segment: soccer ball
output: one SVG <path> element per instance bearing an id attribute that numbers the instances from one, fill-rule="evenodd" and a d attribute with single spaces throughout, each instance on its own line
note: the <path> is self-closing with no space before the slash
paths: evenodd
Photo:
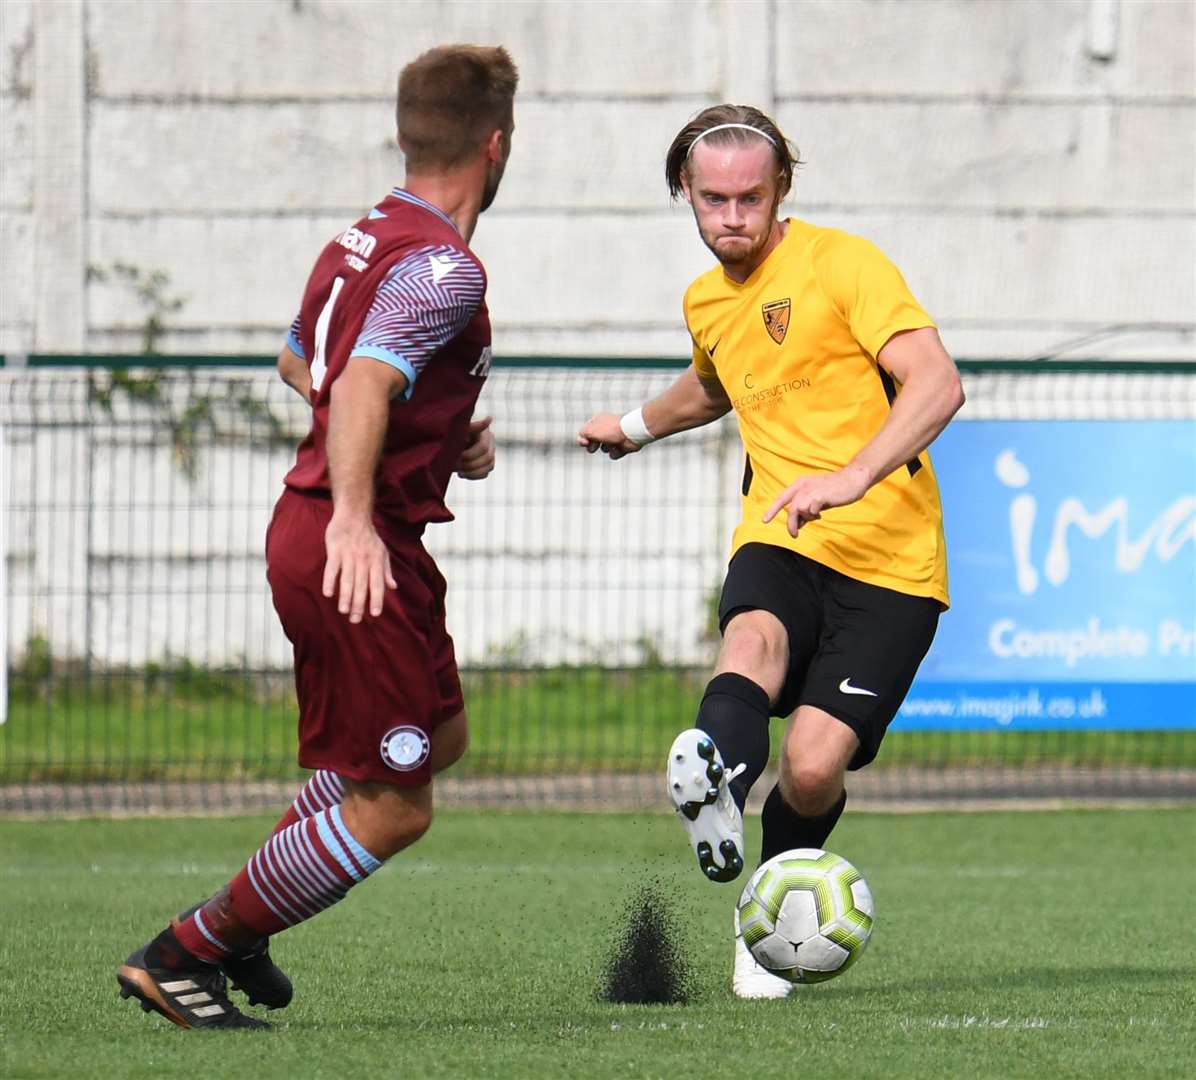
<path id="1" fill-rule="evenodd" d="M 845 972 L 861 955 L 872 933 L 874 907 L 870 891 L 860 872 L 843 857 L 818 849 L 802 848 L 781 853 L 761 865 L 745 886 L 738 905 L 739 928 L 745 943 L 758 963 L 774 974 L 796 983 L 823 982 Z"/>

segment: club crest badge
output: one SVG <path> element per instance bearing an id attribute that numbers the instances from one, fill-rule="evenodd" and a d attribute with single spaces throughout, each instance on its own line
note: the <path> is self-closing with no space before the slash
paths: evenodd
<path id="1" fill-rule="evenodd" d="M 430 743 L 427 735 L 421 730 L 413 726 L 404 725 L 390 729 L 381 739 L 380 752 L 384 763 L 391 769 L 402 772 L 415 770 L 427 761 L 430 751 Z"/>
<path id="2" fill-rule="evenodd" d="M 762 314 L 766 330 L 775 343 L 779 345 L 784 341 L 790 318 L 791 302 L 789 297 L 762 305 Z"/>

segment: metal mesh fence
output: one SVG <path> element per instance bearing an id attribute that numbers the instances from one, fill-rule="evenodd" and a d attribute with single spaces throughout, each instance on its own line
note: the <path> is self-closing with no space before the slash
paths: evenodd
<path id="1" fill-rule="evenodd" d="M 279 806 L 299 782 L 289 646 L 274 617 L 264 574 L 263 537 L 270 510 L 308 422 L 308 409 L 268 371 L 201 367 L 0 370 L 0 468 L 6 721 L 0 727 L 0 812 L 234 811 Z M 738 503 L 741 450 L 732 420 L 676 437 L 618 464 L 585 455 L 572 444 L 578 423 L 598 408 L 621 411 L 660 391 L 676 374 L 675 366 L 496 365 L 479 407 L 495 416 L 501 467 L 482 484 L 454 480 L 449 499 L 458 521 L 429 529 L 427 540 L 449 583 L 449 613 L 471 717 L 472 741 L 468 756 L 437 784 L 442 802 L 610 807 L 659 803 L 655 773 L 676 730 L 689 726 L 717 646 L 715 608 Z M 853 779 L 852 797 L 863 801 L 1024 798 L 1196 797 L 1196 724 L 1173 730 L 893 730 L 877 762 Z M 1196 418 L 1196 378 L 1190 370 L 965 366 L 966 419 Z"/>

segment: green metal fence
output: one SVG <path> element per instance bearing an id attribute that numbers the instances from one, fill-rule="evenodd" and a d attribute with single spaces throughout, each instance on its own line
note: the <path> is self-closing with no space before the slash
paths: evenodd
<path id="1" fill-rule="evenodd" d="M 9 357 L 0 371 L 0 490 L 3 494 L 3 653 L 7 660 L 0 744 L 0 812 L 237 810 L 279 805 L 302 775 L 295 764 L 295 712 L 288 645 L 275 621 L 264 577 L 263 536 L 270 509 L 308 422 L 308 408 L 253 357 Z M 470 754 L 440 785 L 443 800 L 493 804 L 520 802 L 588 806 L 660 805 L 655 774 L 673 734 L 690 723 L 716 649 L 715 604 L 737 506 L 741 451 L 731 420 L 669 440 L 616 467 L 589 458 L 571 445 L 578 423 L 598 408 L 625 409 L 657 392 L 677 374 L 681 361 L 620 360 L 497 362 L 480 406 L 495 416 L 501 467 L 482 484 L 454 481 L 449 498 L 459 520 L 430 530 L 428 541 L 450 584 L 450 626 L 457 644 L 473 731 Z M 878 763 L 859 775 L 852 794 L 860 799 L 1196 797 L 1196 730 L 1120 732 L 994 732 L 891 732 Z M 962 363 L 972 416 L 1173 415 L 1193 401 L 1196 364 Z"/>

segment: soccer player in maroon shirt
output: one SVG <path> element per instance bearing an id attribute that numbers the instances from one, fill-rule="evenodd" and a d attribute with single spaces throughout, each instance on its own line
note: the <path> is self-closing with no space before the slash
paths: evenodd
<path id="1" fill-rule="evenodd" d="M 291 983 L 269 957 L 268 938 L 325 910 L 430 827 L 433 775 L 459 759 L 466 747 L 467 723 L 452 645 L 444 621 L 444 581 L 420 540 L 426 523 L 452 520 L 443 500 L 451 474 L 479 480 L 493 469 L 494 445 L 488 419 L 470 419 L 491 362 L 485 270 L 468 247 L 478 216 L 494 199 L 510 152 L 517 70 L 503 48 L 454 45 L 429 50 L 402 70 L 398 90 L 398 131 L 407 166 L 406 182 L 327 244 L 316 262 L 278 365 L 283 379 L 312 404 L 313 419 L 266 535 L 268 574 L 277 613 L 294 648 L 302 765 L 316 771 L 267 841 L 221 892 L 179 916 L 117 970 L 122 992 L 182 1027 L 263 1027 L 265 1022 L 242 1014 L 226 995 L 229 981 L 253 1002 L 281 1008 L 291 1000 Z"/>

